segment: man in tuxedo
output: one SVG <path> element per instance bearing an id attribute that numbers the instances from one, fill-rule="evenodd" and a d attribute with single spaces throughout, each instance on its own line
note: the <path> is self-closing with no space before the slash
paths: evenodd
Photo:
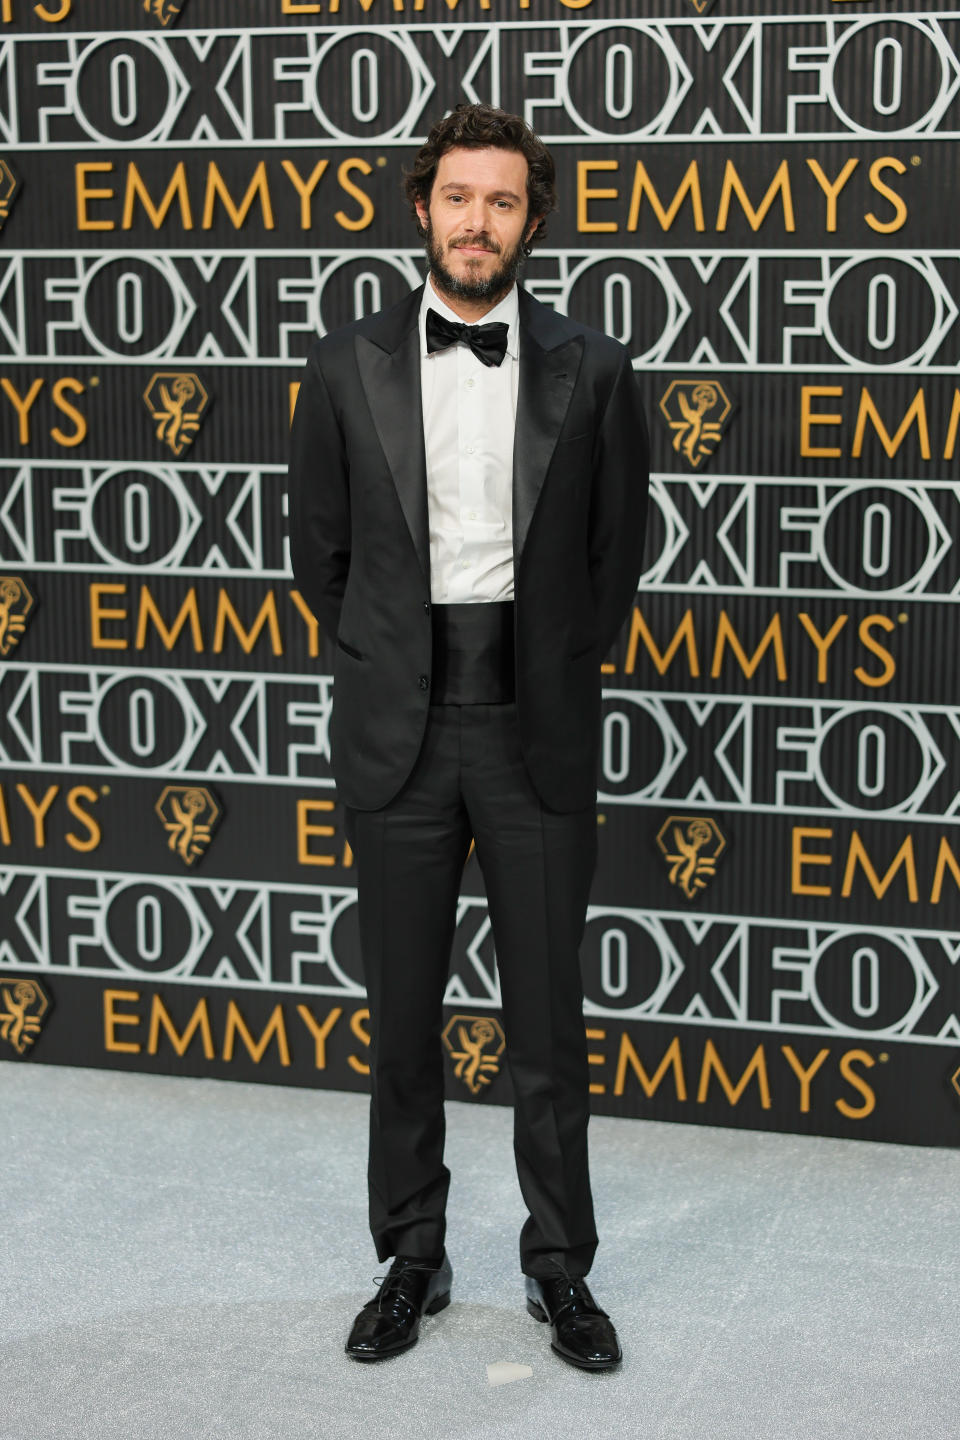
<path id="1" fill-rule="evenodd" d="M 399 303 L 317 340 L 310 353 L 294 416 L 290 476 L 291 553 L 296 581 L 336 648 L 330 755 L 357 864 L 361 947 L 371 1015 L 370 1223 L 380 1260 L 396 1257 L 378 1293 L 358 1314 L 345 1349 L 358 1360 L 382 1359 L 416 1343 L 421 1317 L 448 1304 L 452 1272 L 446 1255 L 442 1008 L 461 877 L 472 837 L 484 878 L 496 949 L 515 1107 L 515 1162 L 528 1215 L 519 1239 L 529 1312 L 551 1326 L 553 1350 L 585 1369 L 610 1369 L 622 1358 L 616 1331 L 586 1286 L 596 1243 L 587 1158 L 588 1078 L 578 951 L 596 856 L 596 775 L 600 714 L 600 664 L 627 614 L 641 568 L 648 462 L 646 429 L 629 355 L 619 343 L 557 313 L 519 288 L 516 277 L 556 202 L 553 159 L 524 121 L 487 105 L 460 106 L 435 126 L 406 178 L 407 194 L 426 245 L 428 282 Z"/>

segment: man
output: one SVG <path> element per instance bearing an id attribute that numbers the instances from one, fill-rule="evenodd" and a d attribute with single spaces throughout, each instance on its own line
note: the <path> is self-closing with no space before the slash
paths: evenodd
<path id="1" fill-rule="evenodd" d="M 405 182 L 430 265 L 428 283 L 395 306 L 322 338 L 311 350 L 294 417 L 290 479 L 291 554 L 297 583 L 336 647 L 331 756 L 357 866 L 361 947 L 371 1012 L 370 1224 L 380 1260 L 397 1256 L 377 1295 L 358 1315 L 345 1349 L 359 1361 L 391 1356 L 417 1341 L 421 1317 L 448 1304 L 452 1274 L 444 1246 L 448 1172 L 443 1163 L 442 1007 L 462 869 L 473 837 L 485 882 L 496 948 L 515 1107 L 515 1154 L 528 1217 L 519 1240 L 529 1311 L 551 1326 L 553 1350 L 583 1369 L 610 1369 L 622 1355 L 614 1328 L 585 1285 L 596 1244 L 587 1160 L 588 1082 L 578 951 L 596 856 L 595 778 L 599 737 L 599 665 L 628 611 L 640 572 L 647 482 L 647 434 L 629 357 L 621 345 L 535 301 L 516 285 L 521 264 L 555 204 L 553 159 L 523 120 L 486 105 L 461 106 L 434 127 Z"/>

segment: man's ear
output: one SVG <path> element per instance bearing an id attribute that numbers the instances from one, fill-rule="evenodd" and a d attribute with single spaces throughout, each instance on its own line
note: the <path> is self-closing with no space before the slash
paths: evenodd
<path id="1" fill-rule="evenodd" d="M 417 215 L 422 229 L 425 231 L 429 228 L 429 213 L 427 208 L 419 200 L 415 204 Z"/>
<path id="2" fill-rule="evenodd" d="M 539 226 L 539 225 L 544 216 L 538 215 L 532 218 L 528 223 L 524 236 L 524 243 L 528 243 Z"/>

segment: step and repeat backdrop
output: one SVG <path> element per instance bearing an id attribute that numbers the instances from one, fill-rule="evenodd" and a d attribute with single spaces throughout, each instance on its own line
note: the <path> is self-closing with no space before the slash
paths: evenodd
<path id="1" fill-rule="evenodd" d="M 960 268 L 956 188 L 960 115 L 960 16 L 887 0 L 796 0 L 778 7 L 719 0 L 0 0 L 0 1057 L 11 1063 L 63 1063 L 361 1090 L 367 1083 L 368 1021 L 358 947 L 353 864 L 327 759 L 332 654 L 289 573 L 285 469 L 290 413 L 311 337 L 394 301 L 423 279 L 423 257 L 398 186 L 431 122 L 461 100 L 487 100 L 523 114 L 555 151 L 563 203 L 524 278 L 536 297 L 620 338 L 629 347 L 654 434 L 650 541 L 631 619 L 603 667 L 605 725 L 598 783 L 600 860 L 582 955 L 593 1096 L 598 1113 L 936 1144 L 960 1139 L 960 719 L 957 672 L 960 577 Z M 472 858 L 465 871 L 443 1030 L 452 1098 L 509 1102 L 495 957 L 480 875 Z"/>

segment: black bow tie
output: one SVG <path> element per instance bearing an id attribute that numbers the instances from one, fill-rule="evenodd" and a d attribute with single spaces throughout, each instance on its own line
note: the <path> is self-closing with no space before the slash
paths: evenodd
<path id="1" fill-rule="evenodd" d="M 428 309 L 426 319 L 426 333 L 428 353 L 443 350 L 459 342 L 467 344 L 477 359 L 487 366 L 500 366 L 506 353 L 509 326 L 503 322 L 493 322 L 477 325 L 449 321 L 432 309 Z"/>

